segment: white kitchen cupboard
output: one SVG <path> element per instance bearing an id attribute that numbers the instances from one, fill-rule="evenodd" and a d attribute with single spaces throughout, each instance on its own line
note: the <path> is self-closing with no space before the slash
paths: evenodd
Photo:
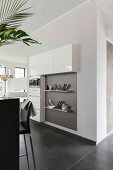
<path id="1" fill-rule="evenodd" d="M 29 88 L 29 96 L 36 97 L 40 97 L 40 88 Z"/>
<path id="2" fill-rule="evenodd" d="M 39 55 L 38 55 L 40 63 L 40 69 L 39 73 L 40 75 L 51 74 L 53 71 L 53 50 L 46 52 Z"/>
<path id="3" fill-rule="evenodd" d="M 53 51 L 48 51 L 48 52 L 40 54 L 30 57 L 29 62 L 29 75 L 32 76 L 40 75 L 49 74 L 53 72 Z"/>
<path id="4" fill-rule="evenodd" d="M 72 65 L 72 61 L 74 56 L 73 57 L 72 44 L 70 44 L 56 49 L 54 49 L 54 73 L 56 73 L 69 72 L 73 71 Z"/>
<path id="5" fill-rule="evenodd" d="M 40 122 L 43 122 L 45 119 L 45 115 L 43 114 L 41 114 L 41 106 L 40 102 L 41 98 L 40 93 L 40 88 L 35 87 L 33 88 L 29 88 L 29 100 L 32 102 L 33 106 L 33 111 L 35 115 L 36 116 L 33 116 L 29 117 L 33 120 Z"/>
<path id="6" fill-rule="evenodd" d="M 29 60 L 29 75 L 30 77 L 35 76 L 36 76 L 40 73 L 38 73 L 39 71 L 38 66 L 39 62 L 38 64 L 38 59 L 37 55 L 30 57 Z"/>
<path id="7" fill-rule="evenodd" d="M 77 72 L 78 70 L 78 66 L 79 64 L 77 60 L 79 57 L 78 53 L 76 52 L 75 51 L 72 44 L 70 44 L 68 45 L 54 49 L 50 51 L 46 52 L 30 57 L 29 62 L 29 70 L 30 76 L 39 75 L 43 75 L 56 73 L 73 72 Z"/>

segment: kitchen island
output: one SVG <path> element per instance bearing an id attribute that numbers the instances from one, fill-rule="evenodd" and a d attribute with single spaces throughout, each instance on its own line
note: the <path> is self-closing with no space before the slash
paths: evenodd
<path id="1" fill-rule="evenodd" d="M 19 99 L 9 98 L 0 98 L 0 170 L 6 170 L 10 169 L 13 170 L 19 170 Z"/>

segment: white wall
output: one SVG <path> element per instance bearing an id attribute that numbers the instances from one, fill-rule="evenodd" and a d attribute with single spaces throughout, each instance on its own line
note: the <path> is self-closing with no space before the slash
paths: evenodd
<path id="1" fill-rule="evenodd" d="M 8 80 L 8 92 L 13 92 L 23 90 L 27 91 L 27 77 L 22 77 L 24 78 L 12 78 Z"/>
<path id="2" fill-rule="evenodd" d="M 5 45 L 0 47 L 0 60 L 3 60 L 11 62 L 26 63 L 27 63 L 27 59 L 26 54 L 29 47 L 30 49 L 30 47 L 25 45 L 21 42 L 20 42 L 13 44 L 9 45 Z"/>
<path id="3" fill-rule="evenodd" d="M 79 46 L 81 56 L 80 57 L 80 70 L 77 75 L 77 130 L 76 134 L 77 134 L 86 138 L 96 141 L 96 100 L 97 100 L 96 96 L 97 92 L 96 85 L 96 60 L 97 52 L 96 54 L 97 48 L 97 19 L 96 7 L 93 1 L 90 1 L 85 4 L 77 8 L 50 23 L 44 27 L 32 33 L 32 37 L 38 39 L 42 42 L 42 46 L 34 46 L 33 49 L 34 54 L 40 53 L 46 51 L 68 44 L 72 43 L 73 44 L 75 48 Z"/>
<path id="4" fill-rule="evenodd" d="M 99 142 L 106 136 L 107 132 L 107 127 L 106 122 L 107 124 L 106 115 L 106 83 L 107 69 L 106 71 L 107 63 L 107 57 L 106 46 L 107 48 L 106 41 L 106 30 L 104 25 L 103 20 L 101 13 L 101 10 L 98 9 L 97 12 L 97 48 L 98 46 L 97 51 L 97 142 Z"/>
<path id="5" fill-rule="evenodd" d="M 110 44 L 113 44 L 113 27 L 112 27 L 108 29 L 107 30 L 106 32 L 107 36 L 107 40 L 112 43 Z"/>

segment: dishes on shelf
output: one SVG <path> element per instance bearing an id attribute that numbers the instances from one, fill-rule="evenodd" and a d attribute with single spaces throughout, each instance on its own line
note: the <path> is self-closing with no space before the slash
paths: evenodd
<path id="1" fill-rule="evenodd" d="M 54 109 L 56 107 L 54 106 L 50 106 L 49 104 L 48 108 L 50 109 Z"/>
<path id="2" fill-rule="evenodd" d="M 53 103 L 54 102 L 50 99 L 48 99 L 48 104 L 49 104 L 48 108 L 52 109 L 56 107 Z"/>
<path id="3" fill-rule="evenodd" d="M 52 103 L 54 102 L 50 99 L 48 99 L 48 104 L 51 106 L 56 106 Z"/>
<path id="4" fill-rule="evenodd" d="M 57 105 L 56 103 L 55 105 L 54 102 L 50 99 L 48 99 L 48 106 L 44 108 L 57 111 L 66 112 L 73 112 L 73 111 L 70 105 L 68 104 L 64 101 L 58 101 Z M 71 84 L 62 84 L 64 85 L 57 84 L 53 85 L 51 84 L 47 84 L 46 88 L 47 89 L 43 91 L 53 92 L 57 92 L 66 93 L 74 92 L 75 91 L 71 89 L 70 90 Z"/>
<path id="5" fill-rule="evenodd" d="M 66 103 L 64 102 L 62 105 L 62 110 L 65 111 L 70 111 L 71 110 L 71 106 L 70 106 Z"/>
<path id="6" fill-rule="evenodd" d="M 47 83 L 46 90 L 52 90 L 56 91 L 54 90 L 58 91 L 56 90 L 63 91 L 68 91 L 70 89 L 71 85 L 72 84 L 67 84 L 59 85 L 61 84 L 49 85 Z"/>
<path id="7" fill-rule="evenodd" d="M 64 101 L 59 101 L 56 106 L 54 104 L 52 100 L 50 99 L 48 99 L 48 108 L 50 109 L 54 109 L 61 110 L 65 112 L 68 112 L 72 110 L 70 105 L 69 105 Z"/>

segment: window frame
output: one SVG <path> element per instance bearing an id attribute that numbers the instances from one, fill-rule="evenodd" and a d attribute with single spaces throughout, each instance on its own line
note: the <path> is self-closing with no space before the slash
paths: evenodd
<path id="1" fill-rule="evenodd" d="M 4 74 L 6 74 L 6 66 L 3 67 L 5 70 Z M 3 65 L 0 65 L 0 69 L 2 66 Z M 0 75 L 2 75 L 1 73 Z"/>
<path id="2" fill-rule="evenodd" d="M 20 77 L 20 78 L 24 78 L 26 74 L 26 68 L 24 67 L 15 67 L 16 70 L 16 68 L 19 69 L 23 69 L 24 71 L 24 77 Z M 15 73 L 16 75 L 16 72 Z M 16 76 L 15 77 L 16 79 Z"/>

